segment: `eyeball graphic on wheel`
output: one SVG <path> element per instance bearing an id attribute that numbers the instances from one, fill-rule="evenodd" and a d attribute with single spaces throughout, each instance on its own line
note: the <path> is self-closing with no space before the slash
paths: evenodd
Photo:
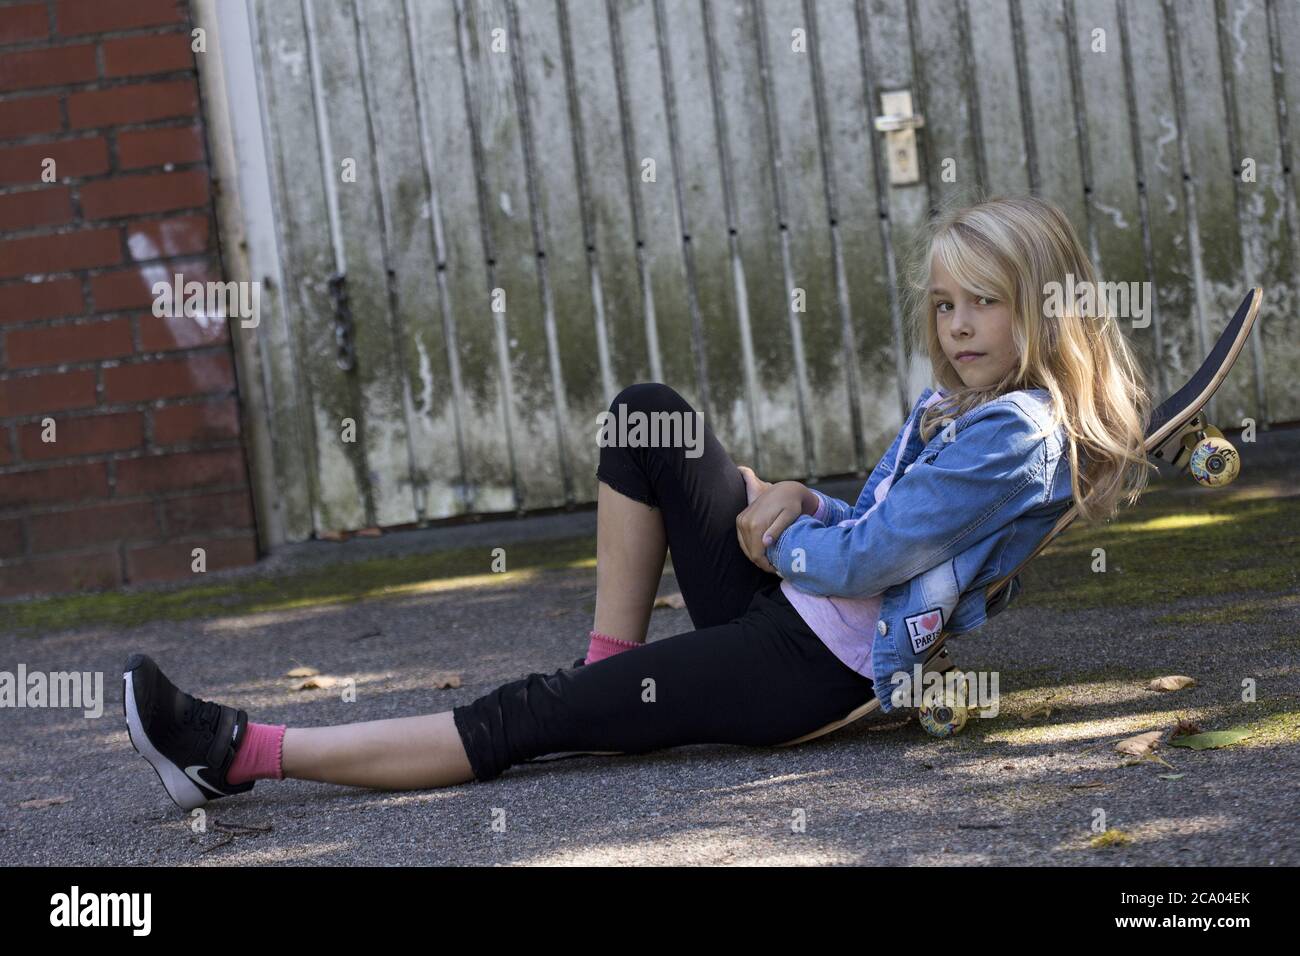
<path id="1" fill-rule="evenodd" d="M 1199 483 L 1208 487 L 1215 487 L 1227 484 L 1236 478 L 1240 470 L 1240 458 L 1234 447 L 1221 437 L 1209 437 L 1198 442 L 1192 452 L 1188 467 L 1193 478 Z"/>

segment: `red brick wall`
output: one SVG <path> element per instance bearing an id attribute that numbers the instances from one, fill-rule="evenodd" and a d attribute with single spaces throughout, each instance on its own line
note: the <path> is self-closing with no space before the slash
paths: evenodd
<path id="1" fill-rule="evenodd" d="M 257 553 L 231 346 L 226 323 L 154 317 L 151 285 L 180 271 L 185 281 L 221 279 L 188 6 L 183 0 L 47 0 L 0 5 L 0 596 L 71 591 L 191 576 L 191 549 L 204 547 L 208 571 L 253 562 Z M 55 159 L 57 182 L 42 183 L 42 161 Z M 44 419 L 54 419 L 56 441 L 42 442 Z"/>

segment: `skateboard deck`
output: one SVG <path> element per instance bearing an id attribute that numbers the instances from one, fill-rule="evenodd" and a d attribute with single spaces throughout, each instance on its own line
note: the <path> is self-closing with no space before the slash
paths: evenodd
<path id="1" fill-rule="evenodd" d="M 1230 482 L 1236 475 L 1240 459 L 1221 433 L 1207 422 L 1202 411 L 1227 376 L 1254 327 L 1262 300 L 1262 288 L 1253 288 L 1217 339 L 1210 353 L 1188 382 L 1152 411 L 1146 431 L 1146 453 L 1183 471 L 1189 469 L 1199 482 L 1212 487 Z M 1074 521 L 1078 510 L 1071 504 L 1040 543 L 1016 568 L 986 588 L 986 609 L 990 618 L 1009 604 L 1011 584 L 1022 570 Z M 873 697 L 843 717 L 809 733 L 776 746 L 787 747 L 821 737 L 854 722 L 879 709 L 880 701 Z M 945 645 L 949 635 L 945 632 L 940 635 L 923 665 L 923 672 L 943 672 L 954 668 Z M 942 717 L 936 722 L 922 714 L 922 722 L 930 732 L 943 737 L 956 731 L 964 721 L 964 710 L 955 731 Z M 532 762 L 587 755 L 618 755 L 619 751 L 571 751 L 532 758 Z"/>

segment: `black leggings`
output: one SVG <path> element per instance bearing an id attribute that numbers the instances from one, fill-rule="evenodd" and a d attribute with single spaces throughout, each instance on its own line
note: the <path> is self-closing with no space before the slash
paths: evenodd
<path id="1" fill-rule="evenodd" d="M 872 682 L 843 664 L 807 626 L 779 589 L 780 578 L 755 566 L 739 548 L 734 519 L 748 505 L 742 475 L 707 425 L 702 456 L 690 458 L 683 447 L 602 447 L 596 477 L 620 493 L 661 510 L 678 586 L 696 630 L 657 640 L 591 664 L 547 674 L 534 673 L 495 689 L 472 703 L 454 708 L 454 719 L 477 781 L 491 780 L 513 764 L 544 755 L 572 751 L 639 753 L 675 746 L 712 743 L 770 746 L 799 737 L 847 714 L 872 696 Z M 656 382 L 626 387 L 611 403 L 612 409 L 694 412 L 674 389 Z"/>

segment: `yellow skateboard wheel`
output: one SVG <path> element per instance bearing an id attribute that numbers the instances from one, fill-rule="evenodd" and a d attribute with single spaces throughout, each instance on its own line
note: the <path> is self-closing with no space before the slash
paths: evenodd
<path id="1" fill-rule="evenodd" d="M 933 696 L 934 700 L 924 700 L 918 712 L 918 718 L 924 730 L 932 736 L 944 738 L 960 733 L 968 720 L 968 688 L 964 675 L 956 671 L 953 680 L 945 679 L 942 687 L 927 692 Z"/>
<path id="2" fill-rule="evenodd" d="M 1209 487 L 1217 487 L 1231 483 L 1240 473 L 1240 457 L 1235 449 L 1215 426 L 1207 426 L 1192 449 L 1188 466 L 1191 475 L 1199 484 Z"/>

